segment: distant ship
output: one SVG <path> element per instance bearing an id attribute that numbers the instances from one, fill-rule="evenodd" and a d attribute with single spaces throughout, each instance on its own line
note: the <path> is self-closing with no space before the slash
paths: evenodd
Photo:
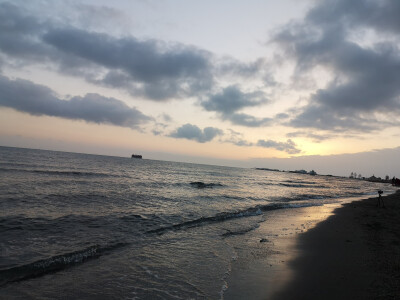
<path id="1" fill-rule="evenodd" d="M 132 154 L 131 158 L 133 158 L 142 159 L 142 155 L 134 154 Z"/>

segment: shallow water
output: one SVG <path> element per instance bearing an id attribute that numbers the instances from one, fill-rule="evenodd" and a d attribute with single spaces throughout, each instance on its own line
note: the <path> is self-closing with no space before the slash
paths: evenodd
<path id="1" fill-rule="evenodd" d="M 78 298 L 137 299 L 150 298 L 155 299 L 222 298 L 228 284 L 232 263 L 239 255 L 236 247 L 247 234 L 256 228 L 275 210 L 288 210 L 303 206 L 316 206 L 338 202 L 343 198 L 374 194 L 383 185 L 363 181 L 323 176 L 314 176 L 279 172 L 116 157 L 14 148 L 0 147 L 0 294 L 12 298 Z"/>

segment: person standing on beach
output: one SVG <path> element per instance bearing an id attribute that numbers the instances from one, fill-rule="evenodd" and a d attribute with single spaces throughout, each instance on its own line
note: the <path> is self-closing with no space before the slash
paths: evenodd
<path id="1" fill-rule="evenodd" d="M 383 192 L 382 190 L 378 190 L 378 195 L 379 193 L 377 206 L 380 207 L 381 207 L 381 203 L 383 208 L 385 207 L 381 194 L 382 196 Z"/>

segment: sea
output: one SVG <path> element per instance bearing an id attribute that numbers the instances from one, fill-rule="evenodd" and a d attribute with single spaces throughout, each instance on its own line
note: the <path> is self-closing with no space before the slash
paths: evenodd
<path id="1" fill-rule="evenodd" d="M 322 206 L 368 195 L 375 195 L 383 184 L 330 176 L 315 176 L 285 172 L 141 159 L 5 147 L 0 147 L 0 298 L 5 299 L 223 299 L 229 288 L 232 267 L 244 256 L 251 261 L 253 249 L 243 249 L 243 239 L 260 226 L 274 212 L 286 213 L 300 207 Z M 390 191 L 390 187 L 385 185 L 385 193 Z"/>

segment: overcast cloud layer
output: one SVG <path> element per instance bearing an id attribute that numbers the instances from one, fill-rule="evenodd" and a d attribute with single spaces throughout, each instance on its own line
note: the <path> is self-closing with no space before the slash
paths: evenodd
<path id="1" fill-rule="evenodd" d="M 210 91 L 215 86 L 214 79 L 215 73 L 242 76 L 249 76 L 258 73 L 263 60 L 250 64 L 241 63 L 233 59 L 222 61 L 218 66 L 214 66 L 217 62 L 209 51 L 178 43 L 168 43 L 154 39 L 140 40 L 132 36 L 118 37 L 103 33 L 98 33 L 75 27 L 48 19 L 41 19 L 13 3 L 0 3 L 0 50 L 10 58 L 19 63 L 32 64 L 45 62 L 54 66 L 59 72 L 76 76 L 82 76 L 89 82 L 114 88 L 123 89 L 134 96 L 157 101 L 197 96 Z"/>
<path id="2" fill-rule="evenodd" d="M 50 71 L 82 79 L 94 85 L 124 91 L 132 102 L 138 99 L 152 101 L 155 105 L 183 101 L 196 104 L 196 108 L 209 116 L 210 126 L 200 129 L 191 119 L 179 120 L 175 130 L 166 134 L 167 123 L 172 123 L 171 119 L 157 120 L 151 130 L 152 134 L 192 140 L 201 143 L 209 142 L 219 137 L 221 142 L 231 143 L 237 146 L 271 148 L 294 155 L 302 152 L 296 139 L 301 137 L 319 143 L 338 137 L 348 137 L 353 134 L 372 133 L 387 128 L 399 126 L 400 100 L 400 2 L 396 0 L 332 0 L 316 1 L 303 19 L 292 21 L 276 29 L 272 36 L 265 36 L 268 45 L 276 46 L 278 59 L 254 57 L 253 61 L 242 62 L 230 57 L 219 57 L 205 49 L 181 43 L 149 38 L 141 39 L 132 35 L 117 35 L 111 31 L 94 31 L 40 9 L 32 10 L 22 1 L 0 1 L 0 73 L 6 76 L 0 76 L 0 105 L 35 115 L 45 115 L 138 129 L 142 125 L 157 118 L 146 115 L 125 103 L 126 99 L 119 100 L 94 93 L 66 98 L 58 95 L 50 88 L 27 80 L 13 79 L 2 70 L 9 69 L 20 70 L 35 65 L 45 66 Z M 212 127 L 213 118 L 217 118 L 228 126 L 240 127 L 245 131 L 262 127 L 273 131 L 276 125 L 286 127 L 286 142 L 257 137 L 252 141 L 242 134 L 232 130 L 227 134 L 220 128 Z M 286 92 L 295 86 L 307 91 L 299 107 L 293 100 L 292 106 L 276 111 L 280 101 L 285 102 Z M 98 11 L 86 4 L 82 9 L 92 10 L 91 15 L 100 18 L 119 18 L 118 10 L 104 6 Z M 290 83 L 278 82 L 280 66 L 285 63 L 295 65 Z M 318 81 L 322 69 L 328 78 L 327 85 Z M 307 80 L 317 76 L 314 88 Z M 248 112 L 255 108 L 259 109 L 257 116 Z"/>

